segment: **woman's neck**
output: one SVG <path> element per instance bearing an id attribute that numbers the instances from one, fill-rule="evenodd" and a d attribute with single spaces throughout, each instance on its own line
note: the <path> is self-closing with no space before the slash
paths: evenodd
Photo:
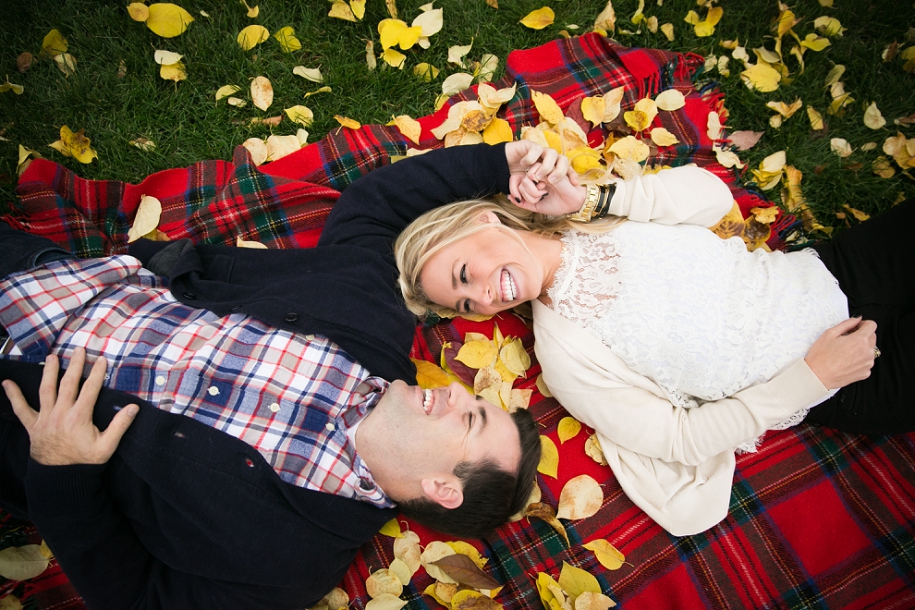
<path id="1" fill-rule="evenodd" d="M 561 264 L 562 245 L 559 234 L 545 235 L 528 231 L 518 231 L 519 236 L 533 255 L 539 262 L 543 271 L 543 276 L 540 297 L 544 299 L 548 288 L 552 285 L 555 275 Z"/>

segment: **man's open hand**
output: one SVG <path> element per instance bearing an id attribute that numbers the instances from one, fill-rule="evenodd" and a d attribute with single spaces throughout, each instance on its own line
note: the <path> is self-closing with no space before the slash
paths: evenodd
<path id="1" fill-rule="evenodd" d="M 106 430 L 102 433 L 92 422 L 93 409 L 105 376 L 107 360 L 100 357 L 95 363 L 87 380 L 79 391 L 80 376 L 85 364 L 85 349 L 76 349 L 69 366 L 62 379 L 58 393 L 57 382 L 60 364 L 57 356 L 47 356 L 39 392 L 40 409 L 37 413 L 26 401 L 19 387 L 13 381 L 5 380 L 2 384 L 16 414 L 29 434 L 31 442 L 31 458 L 44 465 L 101 464 L 109 460 L 139 410 L 138 405 L 130 404 L 117 413 Z"/>

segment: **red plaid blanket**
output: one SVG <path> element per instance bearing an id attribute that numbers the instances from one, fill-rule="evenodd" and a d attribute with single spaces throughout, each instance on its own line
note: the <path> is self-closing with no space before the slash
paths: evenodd
<path id="1" fill-rule="evenodd" d="M 490 539 L 470 541 L 490 559 L 485 570 L 505 585 L 496 599 L 506 608 L 542 608 L 534 583 L 538 571 L 557 576 L 563 561 L 591 572 L 621 608 L 913 608 L 915 597 L 915 434 L 887 437 L 858 437 L 806 426 L 768 434 L 758 453 L 739 456 L 729 517 L 707 533 L 679 538 L 667 534 L 626 498 L 609 469 L 595 463 L 584 454 L 585 432 L 560 445 L 556 425 L 566 413 L 555 400 L 540 396 L 533 381 L 540 372 L 535 359 L 531 370 L 515 387 L 534 390 L 531 411 L 560 450 L 558 479 L 540 476 L 543 501 L 555 507 L 566 480 L 587 473 L 602 483 L 605 499 L 599 513 L 588 519 L 566 522 L 570 547 L 545 523 L 535 519 L 507 525 Z M 121 252 L 141 194 L 156 195 L 163 203 L 162 230 L 173 239 L 185 237 L 212 243 L 234 243 L 238 237 L 260 241 L 272 247 L 312 246 L 340 188 L 403 151 L 410 145 L 395 127 L 371 125 L 357 130 L 341 129 L 294 154 L 257 170 L 240 149 L 231 163 L 212 161 L 155 174 L 139 185 L 83 180 L 55 163 L 36 159 L 20 180 L 20 198 L 4 221 L 50 238 L 84 256 Z M 726 179 L 743 210 L 766 202 L 736 184 L 731 174 L 716 163 L 705 128 L 710 108 L 725 115 L 722 96 L 713 86 L 697 87 L 695 79 L 702 58 L 655 50 L 625 48 L 594 34 L 510 54 L 505 77 L 498 87 L 519 83 L 518 96 L 502 110 L 515 131 L 540 120 L 530 100 L 531 90 L 550 94 L 565 111 L 583 97 L 625 85 L 624 109 L 671 86 L 687 95 L 687 106 L 663 119 L 682 144 L 658 160 L 666 164 L 698 163 Z M 55 563 L 43 575 L 28 582 L 1 582 L 0 597 L 13 593 L 29 608 L 84 608 Z M 360 609 L 369 601 L 363 583 L 372 571 L 391 564 L 393 539 L 380 535 L 366 545 L 341 584 Z M 437 362 L 444 341 L 459 339 L 470 329 L 491 336 L 493 324 L 460 320 L 417 328 L 414 356 Z M 616 571 L 605 570 L 581 544 L 604 537 L 626 554 L 626 564 Z M 0 548 L 39 540 L 33 527 L 0 519 Z M 402 596 L 413 609 L 439 606 L 422 592 L 432 580 L 420 569 Z M 520 336 L 532 356 L 533 336 L 520 318 L 510 314 L 495 319 L 504 335 Z M 441 124 L 448 107 L 422 119 L 421 149 L 441 145 L 428 130 Z M 424 544 L 440 537 L 411 524 Z M 449 104 L 474 97 L 473 90 L 449 100 Z M 792 219 L 786 217 L 776 228 L 783 231 Z"/>

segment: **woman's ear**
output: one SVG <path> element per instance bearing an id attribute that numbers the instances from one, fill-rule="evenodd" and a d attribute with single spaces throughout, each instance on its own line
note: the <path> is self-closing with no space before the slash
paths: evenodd
<path id="1" fill-rule="evenodd" d="M 483 223 L 494 224 L 502 224 L 499 218 L 493 211 L 487 211 L 480 214 L 478 220 Z"/>

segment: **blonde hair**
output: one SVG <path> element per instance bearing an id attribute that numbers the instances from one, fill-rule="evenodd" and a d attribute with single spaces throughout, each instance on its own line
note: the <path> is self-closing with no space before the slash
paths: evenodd
<path id="1" fill-rule="evenodd" d="M 393 246 L 399 274 L 398 282 L 408 308 L 412 312 L 421 316 L 431 312 L 442 317 L 452 317 L 462 315 L 453 309 L 430 301 L 422 288 L 420 277 L 422 270 L 431 257 L 448 246 L 488 228 L 503 230 L 527 231 L 540 234 L 550 235 L 573 228 L 588 233 L 605 232 L 620 222 L 620 217 L 610 217 L 588 224 L 573 223 L 564 217 L 554 217 L 533 213 L 517 207 L 507 201 L 502 195 L 493 200 L 476 199 L 453 203 L 430 210 L 415 220 L 400 234 Z M 484 223 L 479 220 L 488 212 L 495 214 L 501 224 Z M 512 232 L 513 237 L 520 238 Z"/>

